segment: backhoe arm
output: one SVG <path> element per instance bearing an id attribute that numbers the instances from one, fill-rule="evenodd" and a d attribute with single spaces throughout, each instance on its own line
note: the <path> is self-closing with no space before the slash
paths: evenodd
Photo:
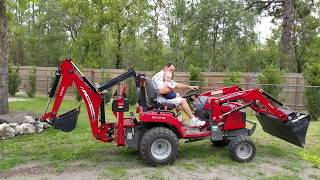
<path id="1" fill-rule="evenodd" d="M 54 125 L 54 121 L 56 120 L 58 111 L 63 100 L 65 94 L 68 88 L 74 83 L 77 89 L 85 103 L 87 108 L 87 111 L 91 126 L 93 135 L 96 137 L 99 136 L 98 120 L 99 112 L 99 107 L 102 100 L 101 96 L 94 87 L 91 83 L 78 69 L 72 62 L 70 59 L 66 59 L 60 66 L 57 72 L 50 91 L 49 94 L 49 103 L 51 98 L 56 94 L 54 103 L 51 111 L 47 113 L 47 106 L 44 114 L 41 118 L 41 120 L 49 123 Z M 58 86 L 57 94 L 54 92 Z M 80 76 L 75 72 L 79 72 L 81 76 Z"/>
<path id="2" fill-rule="evenodd" d="M 117 136 L 123 136 L 123 128 L 120 130 L 124 120 L 121 108 L 114 110 L 114 114 L 118 119 L 118 123 L 106 123 L 105 120 L 104 97 L 105 91 L 125 80 L 134 76 L 136 84 L 136 88 L 140 88 L 141 84 L 141 79 L 143 79 L 144 75 L 138 74 L 132 69 L 131 69 L 115 78 L 108 81 L 101 86 L 95 87 L 73 63 L 70 59 L 65 59 L 56 72 L 50 91 L 48 94 L 49 98 L 44 114 L 40 119 L 40 120 L 48 123 L 66 132 L 72 131 L 75 127 L 79 111 L 79 108 L 70 111 L 60 116 L 57 115 L 67 89 L 74 83 L 78 91 L 86 105 L 88 115 L 93 136 L 100 141 L 107 142 L 113 141 L 113 131 L 116 125 L 117 131 Z M 118 94 L 114 101 L 118 106 L 122 108 L 125 96 L 125 89 L 120 96 Z M 55 96 L 55 100 L 51 111 L 47 112 L 50 101 Z M 118 145 L 124 145 L 124 142 L 118 140 Z M 99 117 L 99 112 L 100 114 L 100 120 Z"/>

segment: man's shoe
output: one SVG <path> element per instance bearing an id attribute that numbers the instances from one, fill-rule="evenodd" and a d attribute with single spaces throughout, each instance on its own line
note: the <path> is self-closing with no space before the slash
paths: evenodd
<path id="1" fill-rule="evenodd" d="M 192 120 L 191 121 L 190 126 L 195 127 L 200 127 L 205 125 L 207 123 L 204 121 L 199 120 L 201 119 L 196 118 Z"/>

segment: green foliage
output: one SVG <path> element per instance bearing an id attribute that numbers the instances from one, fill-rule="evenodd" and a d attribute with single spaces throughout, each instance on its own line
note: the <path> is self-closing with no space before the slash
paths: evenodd
<path id="1" fill-rule="evenodd" d="M 100 84 L 102 84 L 109 80 L 110 80 L 110 74 L 108 73 L 103 72 L 102 74 L 102 78 L 100 82 Z M 104 94 L 103 98 L 104 98 L 105 103 L 108 103 L 110 100 L 112 96 L 112 92 L 107 92 L 109 93 Z"/>
<path id="2" fill-rule="evenodd" d="M 174 61 L 178 71 L 188 71 L 189 65 L 196 66 L 208 71 L 224 71 L 228 69 L 232 71 L 255 72 L 262 70 L 266 65 L 272 63 L 280 65 L 281 43 L 281 27 L 276 29 L 266 43 L 261 43 L 254 29 L 256 25 L 258 16 L 254 11 L 249 11 L 244 3 L 239 3 L 233 0 L 173 1 L 148 1 L 144 0 L 128 1 L 113 0 L 109 1 L 91 1 L 87 0 L 75 1 L 58 0 L 36 1 L 7 1 L 8 8 L 10 41 L 9 60 L 15 64 L 38 66 L 57 66 L 60 60 L 66 57 L 73 58 L 76 63 L 87 67 L 100 68 L 125 68 L 134 67 L 138 70 L 159 70 L 168 61 Z M 319 11 L 319 3 L 310 9 L 307 2 L 297 1 L 294 6 L 297 6 L 295 29 L 295 40 L 296 60 L 300 68 L 306 61 L 310 44 L 317 36 L 320 24 L 319 17 L 311 15 Z M 167 30 L 167 34 L 162 31 L 164 25 Z"/>
<path id="3" fill-rule="evenodd" d="M 29 81 L 28 88 L 26 92 L 29 98 L 33 98 L 35 96 L 36 92 L 36 70 L 35 66 L 32 70 L 32 72 L 29 76 Z"/>
<path id="4" fill-rule="evenodd" d="M 262 72 L 262 73 L 258 75 L 258 80 L 261 85 L 262 89 L 269 94 L 276 98 L 278 98 L 279 95 L 282 89 L 283 88 L 279 86 L 284 80 L 284 72 L 282 71 L 276 66 L 272 64 L 268 65 L 267 65 L 265 69 Z"/>
<path id="5" fill-rule="evenodd" d="M 199 85 L 199 81 L 202 81 L 201 68 L 193 66 L 194 65 L 190 65 L 189 68 L 190 78 L 189 76 L 189 81 L 195 81 L 197 82 L 192 82 L 189 84 L 194 85 L 200 86 Z"/>
<path id="6" fill-rule="evenodd" d="M 127 89 L 127 98 L 130 104 L 131 105 L 135 105 L 133 104 L 137 103 L 138 99 L 136 87 L 135 82 L 136 81 L 132 78 L 131 78 L 126 81 Z"/>
<path id="7" fill-rule="evenodd" d="M 319 151 L 312 151 L 302 150 L 298 152 L 298 155 L 303 159 L 308 161 L 312 163 L 314 167 L 319 168 L 320 168 L 320 156 L 318 152 Z"/>
<path id="8" fill-rule="evenodd" d="M 320 70 L 319 72 L 320 66 L 320 62 L 317 61 L 306 64 L 304 71 L 304 75 L 306 84 L 307 85 L 309 86 L 305 87 L 306 105 L 309 113 L 310 113 L 312 120 L 317 120 L 320 116 L 320 101 L 319 103 L 320 97 L 320 87 L 307 87 L 310 86 L 320 86 Z"/>
<path id="9" fill-rule="evenodd" d="M 254 30 L 256 14 L 247 11 L 243 5 L 231 0 L 223 1 L 213 0 L 190 4 L 185 1 L 157 1 L 153 2 L 144 0 L 130 1 L 115 0 L 111 1 L 91 1 L 85 0 L 79 1 L 50 0 L 46 1 L 33 1 L 33 3 L 14 1 L 8 2 L 8 11 L 10 15 L 10 61 L 24 65 L 49 66 L 57 66 L 60 60 L 66 57 L 73 58 L 76 63 L 87 67 L 100 68 L 125 68 L 134 67 L 138 70 L 158 70 L 168 61 L 174 61 L 177 65 L 177 71 L 187 71 L 190 64 L 209 70 L 224 70 L 229 66 L 233 69 L 242 68 L 246 65 L 244 61 L 248 59 L 259 59 L 254 56 L 256 46 Z M 162 23 L 168 26 L 168 37 L 161 30 Z M 257 65 L 262 62 L 257 60 Z M 219 27 L 213 31 L 213 27 Z M 224 25 L 228 21 L 228 26 Z M 249 66 L 253 68 L 258 66 Z"/>
<path id="10" fill-rule="evenodd" d="M 228 77 L 224 79 L 224 85 L 226 86 L 230 86 L 239 84 L 241 81 L 241 74 L 238 72 L 228 72 L 227 76 Z"/>
<path id="11" fill-rule="evenodd" d="M 79 103 L 82 99 L 82 98 L 77 88 L 75 86 L 73 89 L 73 92 L 75 100 L 77 100 Z"/>
<path id="12" fill-rule="evenodd" d="M 15 97 L 16 92 L 18 92 L 18 87 L 21 82 L 21 81 L 19 77 L 19 67 L 15 68 L 12 67 L 12 65 L 9 65 L 8 69 L 9 75 L 8 74 L 9 78 L 9 94 L 13 97 Z"/>

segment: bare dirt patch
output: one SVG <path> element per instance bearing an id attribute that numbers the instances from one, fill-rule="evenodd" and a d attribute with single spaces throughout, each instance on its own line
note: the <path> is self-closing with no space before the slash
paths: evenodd
<path id="1" fill-rule="evenodd" d="M 37 163 L 28 163 L 27 165 L 23 165 L 15 168 L 9 171 L 2 173 L 0 173 L 0 179 L 6 179 L 14 177 L 17 178 L 27 177 L 30 176 L 42 174 L 44 172 L 49 171 L 49 168 L 48 168 Z"/>
<path id="2" fill-rule="evenodd" d="M 139 180 L 148 179 L 181 179 L 182 177 L 185 179 L 232 179 L 236 180 L 249 179 L 263 179 L 267 177 L 285 177 L 282 179 L 289 179 L 293 177 L 310 180 L 320 176 L 320 169 L 315 168 L 306 162 L 296 162 L 300 164 L 295 167 L 289 167 L 287 161 L 277 160 L 276 158 L 272 158 L 267 161 L 260 163 L 254 161 L 248 164 L 226 165 L 222 164 L 214 167 L 208 167 L 197 163 L 193 169 L 185 166 L 181 166 L 181 163 L 170 166 L 165 166 L 156 168 L 141 164 L 136 166 L 130 166 L 125 163 L 121 166 L 114 166 L 110 164 L 102 164 L 92 167 L 80 167 L 75 164 L 64 168 L 63 172 L 57 172 L 53 170 L 48 165 L 44 165 L 33 163 L 29 163 L 26 165 L 19 166 L 6 172 L 0 173 L 0 179 L 7 179 L 11 180 L 20 179 L 69 179 L 73 180 L 90 179 L 119 179 L 119 173 L 118 169 L 122 169 L 123 177 L 120 173 L 120 179 L 135 179 Z M 190 161 L 182 160 L 187 163 Z"/>

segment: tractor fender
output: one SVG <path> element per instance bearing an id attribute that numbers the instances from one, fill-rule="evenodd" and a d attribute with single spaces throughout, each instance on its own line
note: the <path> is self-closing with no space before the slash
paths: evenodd
<path id="1" fill-rule="evenodd" d="M 141 125 L 149 129 L 153 127 L 159 126 L 166 127 L 170 129 L 174 132 L 175 132 L 178 138 L 181 138 L 183 133 L 182 125 L 180 121 L 170 112 L 159 112 L 150 111 L 150 112 L 139 113 L 139 118 Z"/>

